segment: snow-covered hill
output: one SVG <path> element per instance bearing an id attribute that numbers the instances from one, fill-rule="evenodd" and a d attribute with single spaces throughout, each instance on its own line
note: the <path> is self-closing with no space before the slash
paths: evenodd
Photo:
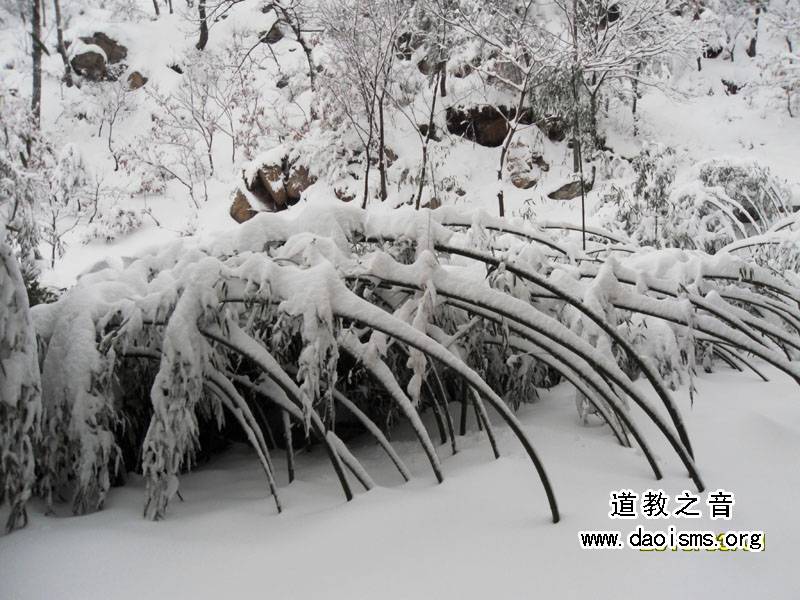
<path id="1" fill-rule="evenodd" d="M 60 20 L 40 1 L 0 4 L 0 523 L 23 528 L 0 538 L 0 600 L 43 598 L 497 598 L 693 598 L 709 591 L 734 598 L 796 598 L 800 587 L 792 570 L 800 524 L 791 501 L 800 491 L 796 457 L 800 448 L 800 211 L 800 4 L 793 0 L 592 0 L 519 3 L 512 0 L 191 0 L 59 0 Z M 637 527 L 766 533 L 764 552 L 583 550 L 578 533 Z M 611 492 L 735 493 L 733 519 L 610 520 Z M 35 98 L 37 48 L 42 51 L 40 120 Z M 45 10 L 40 40 L 31 35 L 33 7 Z"/>
<path id="2" fill-rule="evenodd" d="M 299 151 L 324 176 L 304 197 L 303 202 L 332 202 L 347 156 L 338 157 L 325 150 L 327 144 L 344 142 L 307 126 L 313 100 L 308 90 L 301 47 L 284 26 L 277 26 L 278 13 L 255 1 L 234 3 L 221 20 L 213 21 L 206 51 L 195 50 L 197 22 L 191 8 L 177 5 L 174 13 L 153 18 L 151 4 L 142 0 L 123 9 L 84 7 L 65 3 L 65 39 L 69 42 L 101 32 L 123 45 L 127 52 L 118 81 L 93 82 L 76 75 L 81 87 L 65 87 L 61 59 L 54 51 L 44 58 L 42 126 L 56 148 L 73 144 L 87 173 L 84 195 L 99 199 L 99 212 L 92 220 L 59 214 L 63 254 L 52 268 L 44 262 L 44 282 L 62 288 L 73 283 L 77 275 L 106 256 L 132 256 L 140 249 L 190 233 L 210 234 L 236 226 L 227 213 L 248 158 L 255 158 L 289 140 L 304 138 Z M 645 88 L 639 101 L 638 136 L 634 137 L 630 108 L 613 99 L 599 118 L 613 156 L 634 157 L 645 141 L 673 145 L 683 171 L 704 160 L 729 157 L 755 159 L 789 184 L 796 202 L 800 202 L 800 176 L 795 166 L 800 120 L 788 115 L 779 89 L 762 85 L 763 57 L 782 52 L 783 34 L 762 23 L 761 54 L 754 59 L 740 52 L 733 63 L 721 57 L 703 60 L 700 73 L 692 60 L 676 63 L 665 90 Z M 237 58 L 247 56 L 247 91 L 258 96 L 261 110 L 255 121 L 238 125 L 249 130 L 238 135 L 256 135 L 254 150 L 242 150 L 231 160 L 230 142 L 221 125 L 211 148 L 215 167 L 196 206 L 184 186 L 171 177 L 142 168 L 136 161 L 143 147 L 156 145 L 150 134 L 153 117 L 166 109 L 152 96 L 169 97 L 187 80 L 174 69 L 221 70 Z M 450 75 L 448 97 L 440 98 L 436 121 L 441 142 L 431 144 L 431 160 L 441 187 L 457 191 L 437 194 L 437 201 L 474 204 L 496 212 L 496 173 L 501 151 L 447 133 L 444 122 L 446 107 L 514 103 L 509 93 L 487 88 L 475 74 L 464 79 Z M 580 219 L 578 202 L 548 200 L 547 194 L 572 177 L 572 157 L 566 141 L 552 143 L 537 126 L 523 125 L 518 139 L 538 151 L 550 170 L 537 173 L 540 181 L 531 189 L 517 189 L 506 176 L 503 185 L 509 213 L 575 222 Z M 426 78 L 412 65 L 403 65 L 420 94 L 406 112 L 388 111 L 387 144 L 399 158 L 390 169 L 390 202 L 406 202 L 404 182 L 419 166 L 421 147 L 413 125 L 426 122 L 429 103 L 420 84 Z M 28 60 L 30 44 L 10 13 L 0 34 L 0 55 L 4 56 L 3 89 L 23 94 L 31 87 Z M 588 201 L 588 218 L 604 180 L 615 175 L 599 157 L 599 180 Z M 108 140 L 111 114 L 115 113 L 112 134 L 114 151 L 126 163 L 117 171 Z M 128 77 L 136 71 L 148 80 L 141 89 L 128 90 Z M 275 26 L 286 34 L 275 43 L 258 43 Z M 728 95 L 723 80 L 736 82 L 742 89 L 737 95 Z M 52 20 L 45 29 L 47 39 L 55 39 Z M 350 180 L 350 194 L 360 193 L 359 182 Z M 316 60 L 325 65 L 325 51 L 320 48 Z M 308 38 L 318 43 L 320 34 L 311 32 Z M 52 249 L 43 243 L 42 252 L 47 257 Z"/>

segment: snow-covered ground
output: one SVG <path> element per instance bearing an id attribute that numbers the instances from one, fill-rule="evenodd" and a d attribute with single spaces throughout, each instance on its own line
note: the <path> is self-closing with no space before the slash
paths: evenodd
<path id="1" fill-rule="evenodd" d="M 113 598 L 117 599 L 292 598 L 364 599 L 477 598 L 696 598 L 700 597 L 792 599 L 800 596 L 800 581 L 795 570 L 800 527 L 796 503 L 800 488 L 800 409 L 796 384 L 777 372 L 768 371 L 771 383 L 724 369 L 697 379 L 698 394 L 692 407 L 685 389 L 677 394 L 692 436 L 696 457 L 709 490 L 723 488 L 736 494 L 732 520 L 611 521 L 608 517 L 610 491 L 626 487 L 638 492 L 657 487 L 674 496 L 692 485 L 660 437 L 651 436 L 666 477 L 655 483 L 640 452 L 619 447 L 606 427 L 579 427 L 571 389 L 563 384 L 520 410 L 520 417 L 547 466 L 562 509 L 562 522 L 551 524 L 543 492 L 529 462 L 506 429 L 497 424 L 503 457 L 495 462 L 485 439 L 477 432 L 459 440 L 460 452 L 452 457 L 447 446 L 439 446 L 448 478 L 436 486 L 422 454 L 410 440 L 397 445 L 415 477 L 404 486 L 381 450 L 367 440 L 353 447 L 380 487 L 345 504 L 333 475 L 316 451 L 299 457 L 298 480 L 282 489 L 285 511 L 277 516 L 255 456 L 245 447 L 235 448 L 181 479 L 184 501 L 171 504 L 167 520 L 153 523 L 141 518 L 143 489 L 139 480 L 111 491 L 104 511 L 84 517 L 45 517 L 35 505 L 29 527 L 0 539 L 0 597 L 8 600 Z M 578 532 L 585 529 L 632 530 L 637 524 L 656 529 L 761 530 L 767 535 L 765 552 L 641 552 L 631 549 L 595 551 L 579 549 Z M 400 429 L 396 438 L 411 439 Z"/>
<path id="2" fill-rule="evenodd" d="M 350 445 L 379 486 L 347 504 L 320 447 L 298 456 L 298 479 L 289 485 L 279 468 L 283 513 L 277 515 L 258 462 L 249 448 L 236 446 L 181 478 L 182 502 L 171 502 L 166 520 L 154 523 L 142 518 L 144 482 L 134 474 L 125 487 L 112 489 L 102 512 L 74 518 L 64 504 L 48 517 L 39 502 L 29 504 L 30 525 L 0 539 L 0 600 L 271 598 L 385 599 L 652 598 L 800 598 L 800 578 L 795 570 L 800 529 L 796 498 L 800 495 L 800 394 L 796 383 L 766 367 L 771 383 L 718 366 L 715 373 L 699 375 L 693 404 L 685 388 L 676 393 L 693 442 L 697 463 L 709 491 L 723 488 L 737 495 L 732 521 L 670 519 L 666 521 L 610 521 L 609 492 L 624 488 L 639 492 L 660 487 L 672 497 L 693 486 L 664 440 L 645 419 L 637 418 L 664 471 L 664 479 L 656 483 L 640 450 L 620 448 L 607 427 L 579 425 L 572 388 L 563 383 L 517 413 L 543 459 L 559 500 L 562 522 L 551 524 L 543 490 L 525 454 L 505 426 L 496 422 L 503 457 L 495 461 L 484 435 L 473 431 L 459 442 L 459 453 L 453 457 L 447 444 L 436 448 L 445 463 L 446 482 L 436 485 L 425 456 L 409 431 L 400 426 L 391 435 L 414 477 L 405 485 L 382 451 L 366 438 Z M 800 121 L 750 87 L 733 96 L 725 95 L 722 79 L 756 82 L 758 66 L 740 51 L 736 63 L 706 59 L 699 74 L 689 64 L 672 82 L 679 95 L 648 89 L 639 105 L 639 135 L 635 138 L 629 107 L 601 118 L 610 148 L 629 159 L 646 140 L 675 146 L 681 177 L 702 160 L 725 157 L 757 159 L 788 184 L 800 205 Z M 118 179 L 96 124 L 73 117 L 92 100 L 56 83 L 62 67 L 56 54 L 45 59 L 44 121 L 56 138 L 76 144 L 97 173 L 123 190 L 120 207 L 152 211 L 140 228 L 109 243 L 97 239 L 83 244 L 84 231 L 72 233 L 65 253 L 42 280 L 56 287 L 69 287 L 80 273 L 108 256 L 115 261 L 194 231 L 206 240 L 238 226 L 227 214 L 241 164 L 232 164 L 223 143 L 217 145 L 218 176 L 209 182 L 209 201 L 196 209 L 173 181 L 163 195 L 127 194 L 130 181 Z M 119 37 L 130 49 L 130 68 L 140 68 L 150 79 L 149 86 L 169 90 L 178 78 L 169 66 L 192 50 L 194 33 L 174 15 L 132 25 L 108 15 L 92 13 L 68 32 L 71 37 L 102 29 Z M 765 552 L 641 552 L 634 550 L 581 550 L 577 532 L 585 530 L 632 530 L 639 524 L 650 529 L 764 530 L 767 538 Z M 466 192 L 458 201 L 496 212 L 498 148 L 488 148 L 460 140 L 449 140 L 433 161 Z M 548 200 L 546 194 L 571 177 L 572 165 L 566 144 L 543 140 L 542 149 L 550 169 L 532 190 L 505 187 L 508 214 L 579 223 L 580 203 Z M 27 90 L 22 31 L 0 31 L 0 55 L 18 57 L 0 75 Z M 273 22 L 253 5 L 212 30 L 212 48 L 238 25 L 243 31 L 267 30 Z M 144 111 L 121 118 L 121 141 L 130 142 L 149 117 Z M 419 140 L 405 130 L 390 142 L 411 165 Z M 330 187 L 315 186 L 291 213 L 321 202 L 337 202 Z M 277 94 L 272 71 L 263 74 L 269 94 Z M 601 190 L 602 176 L 589 196 L 590 213 Z M 291 53 L 288 40 L 275 47 L 282 60 Z M 520 135 L 539 135 L 534 127 Z"/>

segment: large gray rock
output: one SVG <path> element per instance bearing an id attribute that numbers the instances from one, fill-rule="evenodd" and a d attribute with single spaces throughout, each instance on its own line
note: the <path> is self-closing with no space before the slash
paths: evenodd
<path id="1" fill-rule="evenodd" d="M 557 189 L 548 194 L 548 198 L 558 200 L 570 200 L 582 196 L 582 186 L 585 193 L 592 190 L 594 185 L 596 173 L 596 168 L 592 165 L 592 173 L 591 180 L 582 182 L 578 179 L 563 185 Z"/>

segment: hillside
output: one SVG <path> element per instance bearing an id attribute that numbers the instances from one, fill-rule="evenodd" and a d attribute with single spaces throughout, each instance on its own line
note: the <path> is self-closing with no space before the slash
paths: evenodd
<path id="1" fill-rule="evenodd" d="M 800 4 L 795 0 L 277 0 L 150 0 L 0 3 L 0 523 L 0 598 L 245 598 L 268 593 L 279 598 L 517 598 L 539 593 L 561 598 L 692 597 L 709 588 L 732 597 L 794 598 L 800 589 L 791 569 L 793 538 L 800 526 L 786 501 L 799 491 L 800 412 L 794 404 L 800 379 Z M 743 535 L 748 547 L 583 548 L 584 534 L 638 528 Z M 702 517 L 611 518 L 616 493 L 701 497 Z M 712 496 L 734 494 L 732 519 L 711 519 Z"/>

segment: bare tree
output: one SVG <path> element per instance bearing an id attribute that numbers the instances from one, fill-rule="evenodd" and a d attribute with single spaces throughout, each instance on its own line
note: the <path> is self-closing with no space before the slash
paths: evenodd
<path id="1" fill-rule="evenodd" d="M 794 50 L 794 40 L 800 39 L 800 3 L 796 0 L 773 0 L 770 4 L 767 14 L 768 21 L 780 32 L 784 35 L 787 48 L 791 54 Z"/>
<path id="2" fill-rule="evenodd" d="M 31 9 L 31 29 L 32 75 L 32 85 L 31 108 L 34 119 L 38 125 L 41 115 L 42 72 L 42 54 L 45 49 L 41 39 L 41 0 L 32 0 Z"/>
<path id="3" fill-rule="evenodd" d="M 330 39 L 331 51 L 335 58 L 331 60 L 324 78 L 326 89 L 331 95 L 360 140 L 365 158 L 362 206 L 366 206 L 369 196 L 369 177 L 374 146 L 377 144 L 381 199 L 385 201 L 387 194 L 385 152 L 385 107 L 395 56 L 396 41 L 409 6 L 402 0 L 379 0 L 375 2 L 367 0 L 337 0 L 323 3 L 320 8 L 320 19 Z"/>
<path id="4" fill-rule="evenodd" d="M 114 161 L 114 172 L 118 171 L 120 167 L 121 152 L 114 145 L 114 128 L 120 116 L 131 108 L 130 97 L 131 92 L 127 83 L 121 80 L 112 83 L 104 84 L 95 97 L 98 105 L 100 125 L 98 135 L 103 135 L 103 128 L 107 127 L 105 136 L 108 150 Z"/>
<path id="5" fill-rule="evenodd" d="M 195 60 L 187 65 L 179 87 L 169 94 L 162 93 L 157 88 L 148 86 L 145 91 L 159 109 L 153 113 L 153 128 L 146 137 L 139 138 L 129 151 L 133 160 L 166 177 L 177 181 L 186 188 L 193 204 L 199 208 L 198 194 L 202 193 L 202 201 L 208 200 L 207 181 L 214 176 L 215 169 L 213 153 L 215 139 L 225 114 L 214 100 L 213 93 L 223 75 L 222 70 L 206 60 L 206 56 L 197 56 Z"/>
<path id="6" fill-rule="evenodd" d="M 63 30 L 63 25 L 60 0 L 53 0 L 56 25 L 57 39 L 57 50 L 62 59 L 64 66 L 64 81 L 69 88 L 73 85 L 72 71 L 64 41 Z"/>
<path id="7" fill-rule="evenodd" d="M 206 6 L 206 0 L 198 0 L 199 35 L 199 39 L 196 45 L 197 50 L 204 50 L 208 42 L 209 36 L 208 20 Z"/>
<path id="8" fill-rule="evenodd" d="M 306 35 L 320 30 L 308 26 L 308 22 L 312 20 L 304 0 L 284 0 L 274 2 L 271 6 L 279 16 L 278 24 L 285 24 L 291 31 L 295 40 L 300 46 L 306 58 L 311 90 L 315 91 L 316 77 L 316 68 L 312 53 L 312 47 Z M 316 118 L 313 114 L 311 118 Z"/>
<path id="9" fill-rule="evenodd" d="M 542 15 L 538 12 L 536 0 L 527 0 L 518 4 L 502 0 L 455 2 L 451 0 L 431 0 L 431 9 L 440 20 L 467 33 L 480 41 L 488 50 L 487 57 L 474 67 L 487 82 L 511 92 L 514 98 L 514 106 L 509 110 L 497 109 L 508 121 L 507 133 L 502 143 L 497 173 L 497 186 L 498 212 L 501 217 L 505 214 L 504 188 L 502 180 L 509 149 L 517 133 L 526 123 L 530 123 L 530 113 L 527 109 L 533 91 L 541 82 L 542 76 L 562 61 L 559 54 L 564 52 L 541 27 Z"/>

